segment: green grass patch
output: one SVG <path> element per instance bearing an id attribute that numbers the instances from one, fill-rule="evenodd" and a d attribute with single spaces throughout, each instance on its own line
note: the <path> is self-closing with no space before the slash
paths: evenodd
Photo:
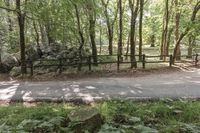
<path id="1" fill-rule="evenodd" d="M 59 132 L 66 132 L 67 128 L 65 124 L 65 121 L 69 113 L 80 108 L 92 107 L 97 109 L 104 118 L 106 123 L 102 127 L 102 129 L 98 132 L 103 133 L 107 133 L 111 132 L 115 133 L 135 133 L 150 133 L 154 132 L 165 133 L 200 133 L 200 102 L 195 100 L 180 100 L 174 101 L 169 99 L 167 100 L 163 100 L 148 102 L 124 101 L 105 101 L 98 103 L 90 105 L 83 105 L 79 106 L 71 104 L 64 104 L 66 103 L 57 104 L 41 103 L 34 106 L 26 106 L 22 104 L 18 104 L 7 106 L 0 106 L 0 133 L 12 132 L 16 133 L 21 132 Z"/>

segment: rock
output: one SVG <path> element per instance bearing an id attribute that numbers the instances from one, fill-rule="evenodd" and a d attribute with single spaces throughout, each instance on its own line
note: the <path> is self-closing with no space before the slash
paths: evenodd
<path id="1" fill-rule="evenodd" d="M 5 64 L 1 63 L 0 64 L 0 73 L 7 73 L 13 68 L 11 68 Z"/>
<path id="2" fill-rule="evenodd" d="M 26 53 L 28 57 L 28 59 L 35 60 L 39 59 L 40 57 L 38 54 L 37 48 L 36 48 L 33 46 L 29 46 L 29 49 L 28 47 Z"/>
<path id="3" fill-rule="evenodd" d="M 47 69 L 47 73 L 56 72 L 57 74 L 58 69 L 59 71 L 58 67 L 51 67 Z"/>
<path id="4" fill-rule="evenodd" d="M 137 117 L 131 117 L 128 119 L 128 123 L 131 124 L 135 124 L 141 122 L 141 118 Z"/>
<path id="5" fill-rule="evenodd" d="M 178 109 L 176 109 L 172 111 L 173 115 L 179 115 L 183 113 L 183 111 Z"/>
<path id="6" fill-rule="evenodd" d="M 37 66 L 41 65 L 41 62 L 39 61 L 34 61 L 33 64 L 33 66 Z"/>
<path id="7" fill-rule="evenodd" d="M 68 58 L 69 51 L 67 50 L 62 50 L 57 56 L 57 58 Z"/>
<path id="8" fill-rule="evenodd" d="M 134 129 L 137 131 L 135 132 L 142 133 L 158 133 L 158 130 L 148 127 L 141 125 L 137 125 L 139 126 L 135 126 Z"/>
<path id="9" fill-rule="evenodd" d="M 34 72 L 34 74 L 38 75 L 42 75 L 46 73 L 46 70 L 40 69 L 35 69 Z"/>
<path id="10" fill-rule="evenodd" d="M 77 111 L 73 112 L 68 115 L 68 117 L 70 121 L 70 126 L 71 124 L 70 128 L 76 133 L 84 133 L 84 131 L 89 131 L 87 132 L 93 133 L 99 129 L 100 129 L 101 125 L 103 124 L 103 120 L 100 114 L 96 109 L 92 108 L 84 108 L 86 109 L 81 109 Z"/>
<path id="11" fill-rule="evenodd" d="M 2 58 L 2 64 L 4 64 L 12 68 L 13 67 L 19 65 L 18 59 L 14 56 L 10 54 L 5 54 Z"/>
<path id="12" fill-rule="evenodd" d="M 21 67 L 13 67 L 11 71 L 10 70 L 10 75 L 13 76 L 19 76 L 21 73 Z"/>
<path id="13" fill-rule="evenodd" d="M 21 58 L 20 52 L 19 52 L 12 54 L 12 55 L 18 63 L 19 64 L 20 64 Z"/>

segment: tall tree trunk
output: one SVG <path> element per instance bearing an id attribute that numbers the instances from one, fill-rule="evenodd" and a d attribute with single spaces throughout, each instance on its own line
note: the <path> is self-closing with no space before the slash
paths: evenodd
<path id="1" fill-rule="evenodd" d="M 169 56 L 169 50 L 171 39 L 171 38 L 173 31 L 174 28 L 172 27 L 169 31 L 167 37 L 167 44 L 166 51 L 166 55 Z"/>
<path id="2" fill-rule="evenodd" d="M 26 64 L 25 49 L 25 31 L 24 33 L 25 25 L 25 12 L 24 14 L 21 10 L 21 0 L 16 0 L 16 7 L 18 19 L 19 28 L 20 42 L 20 49 L 21 53 L 20 51 L 21 57 L 21 72 L 22 74 L 26 74 L 27 70 L 26 72 Z M 26 1 L 25 2 L 26 4 Z"/>
<path id="3" fill-rule="evenodd" d="M 161 44 L 160 49 L 160 56 L 161 54 L 160 60 L 161 60 L 165 59 L 163 58 L 164 52 L 164 42 L 165 28 L 165 21 L 166 11 L 163 17 L 162 33 Z"/>
<path id="4" fill-rule="evenodd" d="M 123 41 L 122 43 L 123 39 L 123 17 L 122 4 L 122 0 L 119 0 L 119 17 L 120 15 L 119 24 L 119 33 L 118 48 L 118 54 L 120 57 L 121 59 L 122 55 L 122 45 Z"/>
<path id="5" fill-rule="evenodd" d="M 136 58 L 135 59 L 136 50 L 135 52 L 136 48 L 135 37 L 136 24 L 137 14 L 139 7 L 139 0 L 136 1 L 136 7 L 134 3 L 135 3 L 135 0 L 131 1 L 133 0 L 129 0 L 129 3 L 131 11 L 131 35 L 130 39 L 131 53 L 131 63 L 132 61 L 131 66 L 131 68 L 136 67 L 137 67 Z"/>
<path id="6" fill-rule="evenodd" d="M 40 32 L 42 45 L 46 47 L 45 48 L 47 47 L 47 41 L 45 33 L 44 27 L 39 20 L 38 24 L 39 23 Z"/>
<path id="7" fill-rule="evenodd" d="M 40 39 L 39 33 L 37 27 L 35 20 L 34 22 L 33 20 L 33 25 L 35 32 L 36 35 L 35 38 L 37 45 L 37 47 L 40 47 L 40 41 L 39 43 Z"/>
<path id="8" fill-rule="evenodd" d="M 155 47 L 155 35 L 153 33 L 150 37 L 150 39 L 151 47 Z"/>
<path id="9" fill-rule="evenodd" d="M 177 43 L 179 39 L 179 32 L 180 18 L 181 15 L 177 8 L 178 8 L 179 4 L 179 0 L 175 0 L 176 15 L 175 18 L 175 42 Z M 180 45 L 178 45 L 176 51 L 177 51 L 176 56 L 176 60 L 180 60 L 182 58 L 180 57 L 181 55 Z"/>
<path id="10" fill-rule="evenodd" d="M 49 22 L 48 21 L 46 25 L 45 25 L 47 37 L 48 41 L 48 45 L 51 46 L 54 42 L 55 44 L 55 41 L 51 34 L 51 27 Z"/>
<path id="11" fill-rule="evenodd" d="M 194 36 L 190 36 L 188 40 L 189 44 L 188 51 L 188 58 L 192 58 L 193 50 L 193 49 L 195 45 L 195 37 Z"/>
<path id="12" fill-rule="evenodd" d="M 12 11 L 7 10 L 8 14 L 7 17 L 9 28 L 8 27 L 9 31 L 10 32 L 14 31 L 13 30 L 11 17 L 10 16 L 10 12 Z M 5 5 L 6 3 L 7 8 L 10 8 L 10 0 L 5 0 Z"/>
<path id="13" fill-rule="evenodd" d="M 129 51 L 130 43 L 130 33 L 129 33 L 127 41 L 127 45 L 126 54 L 126 61 L 128 58 Z"/>
<path id="14" fill-rule="evenodd" d="M 178 39 L 175 45 L 174 52 L 173 61 L 174 59 L 174 62 L 177 57 L 178 53 L 178 49 L 180 46 L 180 44 L 182 40 L 188 33 L 191 29 L 191 27 L 187 27 L 183 33 L 182 32 Z M 192 13 L 191 19 L 191 23 L 194 24 L 196 19 L 197 13 L 199 12 L 200 8 L 200 1 L 198 1 L 195 6 Z"/>
<path id="15" fill-rule="evenodd" d="M 169 17 L 169 0 L 166 0 L 165 7 L 166 5 L 165 10 L 166 13 L 165 22 L 164 34 L 163 47 L 164 61 L 166 60 L 167 50 L 167 39 L 168 31 Z"/>
<path id="16" fill-rule="evenodd" d="M 82 57 L 82 51 L 85 41 L 82 30 L 81 29 L 81 25 L 79 12 L 78 8 L 76 4 L 74 4 L 76 17 L 77 21 L 77 26 L 80 39 L 79 42 L 80 44 L 79 49 L 79 53 L 80 63 L 78 67 L 79 72 L 80 71 L 82 66 L 81 67 Z"/>
<path id="17" fill-rule="evenodd" d="M 97 65 L 97 51 L 95 39 L 95 23 L 96 19 L 95 21 L 91 15 L 90 20 L 90 38 L 92 46 L 92 54 L 94 63 Z"/>
<path id="18" fill-rule="evenodd" d="M 163 19 L 163 29 L 162 34 L 161 49 L 161 58 L 159 58 L 165 61 L 166 59 L 167 51 L 168 51 L 167 47 L 168 48 L 167 46 L 168 32 L 169 18 L 170 20 L 169 13 L 169 0 L 165 0 L 165 13 Z"/>
<path id="19" fill-rule="evenodd" d="M 95 4 L 93 0 L 89 0 L 88 3 L 89 8 L 88 6 L 89 18 L 89 31 L 90 39 L 92 47 L 92 53 L 94 64 L 97 65 L 97 59 L 98 61 L 97 56 L 97 51 L 95 38 L 96 36 L 95 28 L 96 24 L 96 17 Z"/>
<path id="20" fill-rule="evenodd" d="M 102 50 L 102 27 L 101 29 L 102 25 L 101 23 L 100 28 L 100 30 L 99 37 L 100 35 L 99 40 L 100 48 L 99 53 L 101 56 Z"/>
<path id="21" fill-rule="evenodd" d="M 142 53 L 143 39 L 143 35 L 142 37 L 143 33 L 142 30 L 143 32 L 143 14 L 144 0 L 140 0 L 140 13 L 139 28 L 139 59 L 141 62 L 142 58 Z"/>
<path id="22" fill-rule="evenodd" d="M 116 21 L 118 13 L 119 8 L 117 8 L 116 12 L 115 10 L 114 19 L 112 20 L 110 19 L 108 11 L 108 5 L 110 1 L 111 0 L 104 1 L 106 0 L 101 0 L 102 4 L 104 7 L 104 12 L 106 19 L 107 31 L 108 35 L 109 47 L 108 46 L 109 55 L 112 55 L 113 53 L 113 43 L 114 25 Z M 118 4 L 117 5 L 118 7 Z"/>

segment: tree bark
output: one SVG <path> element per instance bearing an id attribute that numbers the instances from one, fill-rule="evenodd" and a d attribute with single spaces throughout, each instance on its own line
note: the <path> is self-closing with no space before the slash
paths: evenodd
<path id="1" fill-rule="evenodd" d="M 169 0 L 166 0 L 166 4 L 165 13 L 166 11 L 165 23 L 164 34 L 163 47 L 164 61 L 166 60 L 167 50 L 167 39 L 168 31 L 169 17 Z"/>
<path id="2" fill-rule="evenodd" d="M 188 33 L 191 29 L 191 27 L 187 27 L 183 33 L 181 33 L 181 34 L 177 40 L 175 45 L 174 52 L 173 60 L 174 62 L 176 58 L 177 60 L 178 51 L 179 53 L 178 49 L 180 46 L 180 44 L 182 40 Z M 191 19 L 191 23 L 194 24 L 196 19 L 197 14 L 200 9 L 200 1 L 198 1 L 195 6 L 192 13 Z"/>
<path id="3" fill-rule="evenodd" d="M 153 33 L 150 37 L 151 47 L 155 47 L 155 35 Z"/>
<path id="4" fill-rule="evenodd" d="M 174 28 L 172 27 L 169 31 L 167 37 L 167 44 L 166 51 L 166 55 L 169 56 L 169 50 L 171 39 L 171 38 Z"/>
<path id="5" fill-rule="evenodd" d="M 101 56 L 102 50 L 102 27 L 101 29 L 102 25 L 101 23 L 100 26 L 100 31 L 99 36 L 100 36 L 99 40 L 100 48 L 99 53 Z"/>
<path id="6" fill-rule="evenodd" d="M 109 50 L 109 55 L 112 55 L 113 53 L 113 43 L 114 25 L 116 21 L 117 17 L 118 11 L 119 8 L 117 8 L 116 12 L 115 10 L 114 19 L 112 20 L 110 19 L 108 11 L 108 5 L 110 1 L 111 0 L 107 0 L 106 2 L 103 0 L 101 0 L 102 4 L 104 7 L 104 12 L 106 19 L 107 31 L 109 43 L 108 52 Z"/>
<path id="7" fill-rule="evenodd" d="M 136 7 L 134 3 L 135 3 L 135 0 L 131 1 L 133 0 L 129 0 L 129 3 L 131 11 L 131 35 L 130 39 L 131 53 L 131 68 L 136 67 L 137 67 L 137 65 L 135 55 L 136 51 L 134 50 L 136 50 L 135 35 L 136 24 L 137 14 L 139 7 L 139 0 L 136 1 Z"/>
<path id="8" fill-rule="evenodd" d="M 18 19 L 19 28 L 20 42 L 20 49 L 21 53 L 20 51 L 21 57 L 21 72 L 22 74 L 26 74 L 27 70 L 26 72 L 26 64 L 25 49 L 25 30 L 24 32 L 25 26 L 25 12 L 24 14 L 21 10 L 21 0 L 16 0 L 16 7 Z M 25 2 L 26 4 L 26 1 Z"/>
<path id="9" fill-rule="evenodd" d="M 143 14 L 144 0 L 140 0 L 140 13 L 139 28 L 139 59 L 141 62 L 142 58 L 142 53 L 143 39 L 143 31 L 142 33 L 143 29 Z"/>
<path id="10" fill-rule="evenodd" d="M 97 65 L 97 59 L 98 61 L 97 56 L 97 51 L 95 38 L 96 36 L 95 28 L 96 24 L 96 13 L 94 5 L 95 5 L 94 1 L 92 0 L 90 0 L 88 3 L 89 9 L 88 7 L 89 17 L 89 31 L 90 39 L 92 47 L 92 53 L 94 64 Z"/>
<path id="11" fill-rule="evenodd" d="M 193 50 L 193 49 L 195 45 L 195 37 L 194 36 L 190 36 L 188 40 L 189 44 L 188 51 L 188 58 L 192 58 Z"/>
<path id="12" fill-rule="evenodd" d="M 126 56 L 126 61 L 128 58 L 129 51 L 130 45 L 130 32 L 128 35 L 127 43 Z"/>
<path id="13" fill-rule="evenodd" d="M 166 11 L 163 17 L 162 33 L 161 44 L 160 49 L 160 56 L 161 54 L 160 60 L 161 60 L 165 59 L 163 58 L 164 52 L 164 39 L 165 29 L 164 25 L 165 27 L 165 19 Z"/>
<path id="14" fill-rule="evenodd" d="M 119 17 L 120 15 L 119 24 L 119 33 L 118 48 L 118 55 L 120 58 L 121 60 L 122 54 L 122 45 L 123 41 L 122 43 L 123 39 L 123 17 L 122 4 L 122 0 L 119 0 Z"/>
<path id="15" fill-rule="evenodd" d="M 39 33 L 37 27 L 35 20 L 34 22 L 33 20 L 33 25 L 35 32 L 35 36 L 36 34 L 35 38 L 37 45 L 37 47 L 40 47 L 40 41 L 39 43 L 40 39 Z"/>
<path id="16" fill-rule="evenodd" d="M 13 31 L 12 22 L 10 15 L 10 12 L 12 11 L 8 10 L 7 11 L 8 13 L 7 18 L 9 26 L 8 30 L 9 28 L 9 32 L 12 32 Z M 6 7 L 9 8 L 10 8 L 10 0 L 5 0 Z"/>
<path id="17" fill-rule="evenodd" d="M 179 39 L 179 32 L 180 18 L 181 15 L 179 11 L 177 11 L 177 9 L 179 5 L 179 1 L 177 0 L 175 0 L 176 15 L 175 18 L 175 42 L 177 43 Z M 180 57 L 181 55 L 180 45 L 178 45 L 176 51 L 177 51 L 176 56 L 177 54 L 176 60 L 180 60 L 182 58 Z"/>
<path id="18" fill-rule="evenodd" d="M 81 25 L 79 12 L 78 8 L 76 4 L 74 4 L 76 17 L 77 21 L 77 26 L 80 39 L 79 42 L 80 42 L 79 51 L 80 65 L 78 67 L 79 72 L 80 71 L 82 66 L 81 67 L 81 63 L 82 59 L 81 61 L 82 57 L 82 51 L 85 41 L 82 30 L 81 29 Z"/>

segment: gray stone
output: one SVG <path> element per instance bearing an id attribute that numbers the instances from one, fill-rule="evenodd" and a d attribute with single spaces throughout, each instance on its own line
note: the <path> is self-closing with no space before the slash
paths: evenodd
<path id="1" fill-rule="evenodd" d="M 81 109 L 77 111 L 73 112 L 68 115 L 69 121 L 70 119 L 70 123 L 72 130 L 76 133 L 84 133 L 84 131 L 90 131 L 88 132 L 93 133 L 99 129 L 100 129 L 101 125 L 103 124 L 103 120 L 100 114 L 96 109 L 92 108 L 84 108 L 86 109 Z"/>
<path id="2" fill-rule="evenodd" d="M 12 69 L 10 67 L 5 64 L 1 63 L 0 64 L 0 73 L 7 73 Z"/>
<path id="3" fill-rule="evenodd" d="M 37 50 L 38 49 L 33 46 L 29 46 L 29 47 L 26 52 L 26 53 L 28 57 L 28 59 L 35 60 L 37 60 L 39 57 Z"/>
<path id="4" fill-rule="evenodd" d="M 18 65 L 19 64 L 18 59 L 14 56 L 10 54 L 5 54 L 2 58 L 2 64 L 4 64 L 12 68 L 13 67 Z"/>
<path id="5" fill-rule="evenodd" d="M 10 70 L 10 75 L 13 76 L 19 76 L 21 73 L 21 67 L 13 67 L 11 71 Z"/>

